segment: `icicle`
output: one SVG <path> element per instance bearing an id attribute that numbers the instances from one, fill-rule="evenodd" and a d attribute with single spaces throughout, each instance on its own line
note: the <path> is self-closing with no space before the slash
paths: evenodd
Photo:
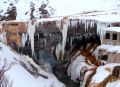
<path id="1" fill-rule="evenodd" d="M 79 22 L 80 24 L 85 22 L 85 19 L 80 19 Z"/>
<path id="2" fill-rule="evenodd" d="M 105 31 L 104 30 L 105 28 L 107 28 L 108 25 L 107 23 L 101 23 L 101 22 L 97 22 L 97 33 L 100 37 L 101 40 L 102 40 L 105 34 Z M 101 41 L 102 42 L 102 41 Z"/>
<path id="3" fill-rule="evenodd" d="M 94 27 L 93 26 L 92 21 L 90 21 L 90 28 Z"/>
<path id="4" fill-rule="evenodd" d="M 87 23 L 87 32 L 89 28 L 89 22 L 85 22 Z"/>
<path id="5" fill-rule="evenodd" d="M 56 21 L 56 25 L 60 30 L 61 26 L 61 21 L 59 20 L 60 21 Z"/>
<path id="6" fill-rule="evenodd" d="M 29 40 L 31 43 L 32 57 L 34 53 L 34 34 L 35 32 L 36 22 L 32 24 L 32 22 L 33 21 L 29 22 L 27 31 L 28 31 L 29 36 Z"/>
<path id="7" fill-rule="evenodd" d="M 85 27 L 84 26 L 86 32 L 86 20 L 83 20 L 84 25 Z"/>
<path id="8" fill-rule="evenodd" d="M 3 26 L 1 25 L 4 23 L 0 22 L 0 29 L 1 31 Z"/>
<path id="9" fill-rule="evenodd" d="M 3 23 L 5 22 L 0 22 L 0 41 L 4 43 L 5 44 L 7 44 L 6 35 L 5 29 L 4 31 L 3 28 Z"/>
<path id="10" fill-rule="evenodd" d="M 25 47 L 25 43 L 27 42 L 28 38 L 28 34 L 26 33 L 27 34 L 23 33 L 22 32 L 22 37 L 21 46 L 24 47 Z"/>
<path id="11" fill-rule="evenodd" d="M 70 39 L 70 47 L 72 47 L 72 36 Z"/>
<path id="12" fill-rule="evenodd" d="M 72 22 L 71 25 L 72 23 L 72 27 L 76 27 L 77 23 L 77 21 L 75 20 L 70 21 Z"/>
<path id="13" fill-rule="evenodd" d="M 60 60 L 60 58 L 62 47 L 60 43 L 56 46 L 55 54 L 56 53 L 57 60 Z"/>
<path id="14" fill-rule="evenodd" d="M 63 60 L 64 53 L 64 49 L 66 44 L 67 36 L 68 29 L 69 21 L 68 20 L 66 21 L 66 20 L 62 22 L 64 22 L 62 32 L 62 38 L 63 36 L 62 45 L 62 58 Z"/>
<path id="15" fill-rule="evenodd" d="M 87 20 L 85 19 L 81 21 L 85 24 L 85 31 L 87 31 Z"/>
<path id="16" fill-rule="evenodd" d="M 94 21 L 92 19 L 90 22 L 90 28 L 93 28 L 94 26 Z"/>

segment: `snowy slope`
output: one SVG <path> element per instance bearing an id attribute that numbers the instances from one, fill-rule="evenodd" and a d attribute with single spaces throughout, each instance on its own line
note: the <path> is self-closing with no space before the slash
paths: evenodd
<path id="1" fill-rule="evenodd" d="M 82 12 L 93 11 L 101 11 L 115 9 L 119 9 L 120 5 L 120 1 L 118 0 L 76 0 L 78 1 L 70 0 L 63 0 L 65 1 L 57 0 L 49 0 L 49 4 L 48 2 L 49 5 L 45 8 L 49 10 L 47 11 L 50 11 L 50 7 L 52 7 L 56 10 L 55 11 L 54 15 L 50 15 L 53 17 L 54 16 L 65 16 L 77 14 Z M 33 6 L 35 6 L 35 10 L 34 14 L 37 18 L 39 15 L 39 10 L 38 10 L 42 2 L 42 0 L 33 0 L 35 1 L 29 0 L 2 0 L 0 3 L 0 13 L 1 15 L 5 15 L 5 14 L 7 10 L 9 6 L 10 8 L 9 4 L 12 3 L 16 6 L 17 10 L 17 20 L 28 20 L 30 17 L 30 5 L 32 1 L 35 5 Z M 43 1 L 46 3 L 46 0 Z"/>
<path id="2" fill-rule="evenodd" d="M 76 0 L 78 1 L 70 0 L 66 0 L 62 2 L 60 1 L 62 0 L 51 0 L 50 4 L 56 9 L 56 13 L 53 15 L 58 16 L 64 16 L 77 14 L 83 12 L 88 11 L 99 10 L 97 11 L 102 10 L 114 9 L 118 8 L 119 1 L 115 0 Z"/>
<path id="3" fill-rule="evenodd" d="M 0 44 L 0 71 L 6 62 L 6 66 L 5 68 L 6 70 L 8 66 L 10 68 L 4 72 L 6 73 L 3 75 L 6 75 L 9 79 L 9 81 L 12 81 L 12 87 L 65 87 L 62 83 L 58 81 L 56 77 L 51 73 L 50 72 L 46 72 L 33 62 L 33 60 L 27 56 L 21 55 L 18 54 L 13 51 L 12 49 L 5 45 L 1 43 Z"/>

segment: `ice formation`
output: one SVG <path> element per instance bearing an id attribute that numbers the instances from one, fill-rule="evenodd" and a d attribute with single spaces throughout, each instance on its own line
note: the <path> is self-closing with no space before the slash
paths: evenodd
<path id="1" fill-rule="evenodd" d="M 29 40 L 31 43 L 32 57 L 34 54 L 34 36 L 36 24 L 36 23 L 35 21 L 32 25 L 32 22 L 29 22 L 27 32 L 28 30 Z"/>
<path id="2" fill-rule="evenodd" d="M 100 36 L 101 40 L 102 40 L 106 32 L 103 31 L 103 29 L 107 28 L 110 24 L 111 23 L 107 23 L 99 22 L 98 20 L 97 25 L 97 34 Z"/>
<path id="3" fill-rule="evenodd" d="M 1 22 L 0 25 L 0 42 L 4 42 L 2 43 L 7 44 L 6 37 L 6 33 L 3 29 L 3 23 L 5 22 Z"/>
<path id="4" fill-rule="evenodd" d="M 24 47 L 25 47 L 25 45 L 28 39 L 28 34 L 26 33 L 22 33 L 22 37 L 21 46 Z"/>
<path id="5" fill-rule="evenodd" d="M 56 47 L 55 51 L 57 59 L 58 60 L 59 60 L 61 56 L 61 53 L 62 47 L 60 42 Z"/>
<path id="6" fill-rule="evenodd" d="M 77 79 L 80 79 L 80 72 L 83 67 L 85 67 L 89 68 L 89 69 L 93 67 L 94 66 L 88 65 L 88 64 L 83 61 L 85 61 L 85 57 L 81 55 L 77 57 L 69 66 L 67 71 L 68 75 L 69 76 L 70 76 L 73 81 L 76 82 Z"/>
<path id="7" fill-rule="evenodd" d="M 66 22 L 63 24 L 62 35 L 63 37 L 62 40 L 63 38 L 62 43 L 62 59 L 64 55 L 65 44 L 66 46 L 67 35 L 69 22 L 68 20 L 66 20 L 62 22 Z"/>

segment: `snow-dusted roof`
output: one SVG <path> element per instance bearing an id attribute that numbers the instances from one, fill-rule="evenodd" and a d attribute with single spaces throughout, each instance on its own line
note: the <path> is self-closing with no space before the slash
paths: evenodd
<path id="1" fill-rule="evenodd" d="M 102 49 L 108 52 L 110 52 L 115 53 L 113 52 L 118 53 L 120 53 L 120 46 L 116 46 L 108 45 L 102 44 L 104 45 L 100 45 L 100 46 L 96 48 L 98 49 Z"/>
<path id="2" fill-rule="evenodd" d="M 120 27 L 109 27 L 102 30 L 107 31 L 111 31 L 116 32 L 120 32 Z"/>

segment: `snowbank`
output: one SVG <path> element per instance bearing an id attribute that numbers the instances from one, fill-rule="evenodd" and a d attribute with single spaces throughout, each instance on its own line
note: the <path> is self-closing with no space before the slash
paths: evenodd
<path id="1" fill-rule="evenodd" d="M 57 79 L 52 73 L 48 72 L 46 72 L 42 69 L 38 65 L 34 63 L 32 59 L 27 56 L 21 55 L 20 55 L 15 52 L 9 47 L 1 43 L 0 44 L 0 70 L 2 66 L 3 68 L 3 66 L 5 62 L 4 60 L 6 59 L 7 61 L 7 65 L 10 66 L 10 70 L 9 68 L 5 73 L 6 76 L 9 77 L 9 80 L 12 81 L 12 86 L 15 87 L 65 87 L 64 84 L 63 84 L 57 80 Z M 13 64 L 11 67 L 10 64 L 13 63 Z"/>
<path id="2" fill-rule="evenodd" d="M 118 81 L 112 82 L 107 84 L 106 87 L 120 87 L 120 80 Z"/>
<path id="3" fill-rule="evenodd" d="M 91 81 L 90 85 L 95 84 L 93 85 L 98 84 L 105 80 L 108 76 L 112 74 L 112 71 L 115 66 L 120 66 L 120 64 L 114 63 L 111 63 L 107 64 L 103 66 L 98 67 L 96 71 L 96 74 L 92 77 L 92 81 Z M 114 87 L 118 87 L 118 84 L 120 87 L 120 84 L 118 83 L 120 80 L 118 79 L 119 80 L 107 83 L 107 86 L 105 87 L 113 87 L 114 84 Z M 108 69 L 110 70 L 107 70 Z M 116 84 L 115 85 L 115 83 L 116 83 Z"/>
<path id="4" fill-rule="evenodd" d="M 91 84 L 92 83 L 99 83 L 103 81 L 106 77 L 110 75 L 111 72 L 110 71 L 106 71 L 105 68 L 107 66 L 101 66 L 97 68 L 96 73 L 92 78 Z M 110 66 L 112 66 L 111 64 Z M 109 67 L 108 65 L 107 67 Z M 104 73 L 104 74 L 103 75 L 103 73 Z M 101 77 L 102 77 L 102 78 L 101 79 Z"/>

